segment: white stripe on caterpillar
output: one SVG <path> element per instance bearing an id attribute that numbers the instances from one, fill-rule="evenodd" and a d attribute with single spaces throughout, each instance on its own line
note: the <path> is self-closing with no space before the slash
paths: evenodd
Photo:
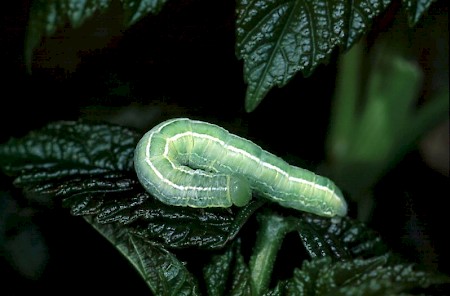
<path id="1" fill-rule="evenodd" d="M 177 118 L 161 123 L 145 134 L 136 147 L 134 160 L 138 178 L 147 191 L 166 204 L 195 207 L 229 207 L 233 204 L 240 206 L 247 204 L 250 199 L 252 190 L 267 198 L 284 206 L 329 217 L 346 215 L 347 205 L 340 191 L 331 180 L 308 171 L 288 164 L 280 158 L 266 151 L 250 141 L 232 134 L 220 127 L 209 123 L 182 118 Z"/>

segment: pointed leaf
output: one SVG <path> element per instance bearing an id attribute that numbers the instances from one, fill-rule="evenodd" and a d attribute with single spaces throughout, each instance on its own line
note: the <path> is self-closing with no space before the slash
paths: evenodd
<path id="1" fill-rule="evenodd" d="M 403 5 L 406 6 L 406 11 L 408 15 L 409 24 L 412 26 L 416 24 L 420 19 L 422 16 L 428 9 L 433 0 L 403 0 Z"/>
<path id="2" fill-rule="evenodd" d="M 0 166 L 8 175 L 20 175 L 17 181 L 18 184 L 24 183 L 28 184 L 45 180 L 76 175 L 83 175 L 117 170 L 130 171 L 133 167 L 133 158 L 135 146 L 139 138 L 138 134 L 126 128 L 105 124 L 91 124 L 79 122 L 55 122 L 39 130 L 33 131 L 21 139 L 12 139 L 0 146 Z"/>
<path id="3" fill-rule="evenodd" d="M 411 264 L 395 264 L 389 261 L 389 256 L 381 256 L 368 259 L 355 259 L 343 262 L 332 263 L 331 258 L 327 257 L 310 261 L 305 261 L 301 270 L 295 270 L 293 278 L 289 282 L 287 295 L 393 295 L 397 295 L 408 292 L 415 288 L 420 288 L 424 289 L 434 284 L 444 284 L 449 282 L 449 278 L 442 275 L 415 270 Z"/>
<path id="4" fill-rule="evenodd" d="M 95 191 L 95 186 L 92 192 L 87 191 L 82 193 L 68 196 L 64 201 L 64 205 L 71 208 L 72 213 L 78 215 L 95 214 L 96 221 L 101 224 L 116 223 L 132 228 L 135 233 L 147 239 L 160 243 L 169 248 L 178 248 L 197 247 L 207 249 L 214 249 L 221 248 L 236 236 L 242 226 L 252 214 L 261 205 L 255 200 L 244 207 L 235 210 L 210 208 L 204 209 L 197 209 L 185 207 L 175 207 L 164 204 L 143 191 L 140 185 L 129 191 L 125 191 L 123 184 L 129 184 L 126 178 L 122 178 L 112 182 L 119 182 L 122 186 L 116 191 L 110 191 L 106 193 L 101 190 Z"/>
<path id="5" fill-rule="evenodd" d="M 252 295 L 251 280 L 251 274 L 249 269 L 244 260 L 243 256 L 237 247 L 235 263 L 233 271 L 233 279 L 232 284 L 231 291 L 229 295 L 236 296 L 248 296 Z"/>
<path id="6" fill-rule="evenodd" d="M 225 251 L 220 254 L 214 255 L 211 260 L 203 269 L 207 291 L 209 296 L 229 295 L 232 296 L 249 296 L 253 295 L 251 292 L 251 280 L 249 268 L 245 262 L 240 250 L 240 240 L 236 240 L 233 244 L 228 246 Z"/>
<path id="7" fill-rule="evenodd" d="M 222 209 L 199 209 L 167 206 L 153 199 L 149 199 L 144 208 L 144 214 L 148 209 L 150 213 L 136 222 L 143 226 L 136 227 L 136 231 L 143 236 L 159 241 L 165 245 L 172 248 L 184 248 L 193 246 L 206 249 L 217 249 L 222 247 L 235 237 L 237 233 L 235 224 L 242 225 L 246 220 L 240 215 L 241 211 L 246 211 L 247 208 L 254 208 L 254 203 L 252 202 L 237 212 L 233 212 Z M 158 219 L 159 214 L 165 219 Z"/>
<path id="8" fill-rule="evenodd" d="M 111 0 L 57 0 L 53 1 L 41 0 L 34 0 L 32 2 L 28 24 L 28 29 L 25 44 L 25 59 L 27 67 L 30 71 L 33 51 L 38 45 L 43 36 L 49 36 L 55 33 L 58 28 L 63 28 L 63 27 L 67 21 L 73 27 L 78 27 L 82 25 L 85 20 L 93 16 L 95 12 L 105 10 L 110 4 Z"/>
<path id="9" fill-rule="evenodd" d="M 163 6 L 168 0 L 122 0 L 122 4 L 124 11 L 125 25 L 130 26 L 139 21 L 143 17 L 149 13 L 157 14 L 161 10 Z"/>
<path id="10" fill-rule="evenodd" d="M 213 256 L 210 262 L 203 269 L 204 278 L 207 292 L 209 296 L 219 296 L 224 295 L 229 275 L 231 270 L 232 265 L 232 261 L 235 252 L 235 248 L 228 247 L 223 253 Z"/>
<path id="11" fill-rule="evenodd" d="M 200 295 L 197 284 L 193 276 L 179 260 L 172 254 L 161 246 L 134 234 L 125 227 L 119 227 L 113 224 L 100 224 L 90 217 L 86 215 L 86 220 L 118 249 L 136 269 L 155 295 Z"/>
<path id="12" fill-rule="evenodd" d="M 347 259 L 357 257 L 368 258 L 374 256 L 378 256 L 387 252 L 388 248 L 381 240 L 380 236 L 374 231 L 369 229 L 361 222 L 344 217 L 339 221 L 334 221 L 331 219 L 324 219 L 318 216 L 305 214 L 299 221 L 298 233 L 307 251 L 312 258 L 321 257 L 331 257 L 334 259 Z"/>
<path id="13" fill-rule="evenodd" d="M 267 292 L 262 295 L 265 296 L 274 296 L 293 295 L 300 295 L 302 294 L 292 293 L 290 290 L 289 294 L 287 294 L 286 289 L 286 281 L 280 281 L 275 287 L 274 289 Z"/>
<path id="14" fill-rule="evenodd" d="M 260 102 L 272 87 L 277 86 L 282 87 L 299 71 L 308 76 L 319 64 L 327 61 L 335 48 L 339 46 L 344 50 L 350 48 L 371 25 L 373 18 L 382 12 L 391 0 L 359 0 L 351 2 L 340 0 L 286 0 L 282 1 L 270 0 L 251 1 L 245 0 L 239 0 L 237 6 L 237 28 L 236 55 L 244 60 L 244 78 L 248 86 L 246 97 L 246 110 L 249 112 L 255 109 Z"/>
<path id="15" fill-rule="evenodd" d="M 53 35 L 58 29 L 62 29 L 67 24 L 74 28 L 79 27 L 96 13 L 105 11 L 112 4 L 111 0 L 34 0 L 32 2 L 28 24 L 28 29 L 25 43 L 25 59 L 28 70 L 31 70 L 31 63 L 33 51 L 36 48 L 43 37 Z M 126 26 L 131 26 L 147 14 L 150 13 L 158 13 L 167 0 L 121 0 L 125 18 L 124 22 Z"/>
<path id="16" fill-rule="evenodd" d="M 233 239 L 247 220 L 265 201 L 256 199 L 244 207 L 227 209 L 219 208 L 197 209 L 185 207 L 168 206 L 147 193 L 137 180 L 132 164 L 135 146 L 139 138 L 137 134 L 128 129 L 112 125 L 75 122 L 60 122 L 51 124 L 39 130 L 32 132 L 20 139 L 12 139 L 0 146 L 0 168 L 9 174 L 16 177 L 15 185 L 24 189 L 28 198 L 33 200 L 62 201 L 64 206 L 70 208 L 73 215 L 92 215 L 99 224 L 115 223 L 129 227 L 140 236 L 172 248 L 198 247 L 205 248 L 220 248 Z"/>

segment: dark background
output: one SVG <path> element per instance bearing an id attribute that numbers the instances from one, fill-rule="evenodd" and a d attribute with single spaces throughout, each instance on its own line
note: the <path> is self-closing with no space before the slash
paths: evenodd
<path id="1" fill-rule="evenodd" d="M 103 14 L 98 15 L 78 29 L 67 27 L 56 32 L 54 36 L 43 39 L 33 56 L 31 75 L 27 73 L 23 60 L 24 41 L 30 1 L 9 1 L 1 11 L 0 54 L 2 69 L 2 92 L 0 104 L 0 143 L 12 136 L 19 137 L 52 121 L 85 119 L 104 120 L 133 127 L 143 131 L 167 118 L 185 116 L 214 122 L 257 143 L 288 161 L 312 170 L 324 160 L 324 147 L 336 74 L 336 53 L 328 64 L 320 66 L 308 79 L 297 74 L 283 89 L 274 88 L 255 111 L 249 114 L 244 111 L 245 86 L 242 73 L 243 65 L 234 55 L 234 1 L 182 0 L 169 0 L 159 15 L 147 17 L 128 29 L 124 29 L 118 4 Z M 26 291 L 56 293 L 67 290 L 76 293 L 115 291 L 149 291 L 126 260 L 86 223 L 53 204 L 28 204 L 11 185 L 11 179 L 1 178 L 0 195 L 3 229 L 9 229 L 2 236 L 4 247 L 0 249 L 0 294 L 16 295 Z M 369 225 L 380 233 L 392 249 L 429 269 L 450 273 L 447 237 L 449 223 L 445 203 L 448 196 L 448 122 L 427 137 L 380 181 L 374 191 L 377 203 Z M 417 40 L 414 52 L 426 75 L 424 94 L 448 79 L 448 1 L 437 1 L 409 37 Z M 378 37 L 394 28 L 397 11 L 396 7 L 378 19 L 374 29 L 369 35 L 368 44 L 375 43 Z M 25 263 L 18 263 L 9 257 L 12 249 Z M 429 160 L 437 155 L 437 162 Z M 443 153 L 430 152 L 432 148 Z"/>

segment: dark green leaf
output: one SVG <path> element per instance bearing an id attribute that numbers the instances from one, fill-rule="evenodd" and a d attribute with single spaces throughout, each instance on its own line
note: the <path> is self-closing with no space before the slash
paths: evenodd
<path id="1" fill-rule="evenodd" d="M 324 253 L 310 261 L 304 261 L 301 269 L 293 269 L 293 276 L 289 279 L 279 281 L 271 291 L 267 288 L 258 290 L 265 296 L 286 295 L 402 295 L 418 289 L 425 292 L 429 291 L 431 285 L 440 286 L 450 282 L 449 278 L 443 275 L 416 270 L 412 264 L 405 263 L 398 258 L 388 253 L 378 256 L 371 256 L 386 247 L 371 249 L 379 244 L 378 237 L 359 222 L 345 221 L 324 223 L 327 219 L 307 214 L 300 217 L 286 216 L 281 216 L 270 211 L 264 211 L 258 217 L 262 226 L 258 232 L 258 240 L 263 239 L 267 240 L 266 245 L 262 242 L 256 244 L 253 249 L 252 257 L 269 252 L 265 249 L 271 248 L 274 239 L 269 237 L 264 233 L 272 233 L 273 237 L 283 236 L 296 229 L 304 229 L 305 225 L 313 226 L 311 231 L 316 233 L 317 237 L 326 236 L 335 236 L 330 242 L 325 239 L 321 241 L 329 248 L 333 247 L 337 240 L 343 241 L 341 248 L 347 253 L 345 257 L 336 257 L 333 251 L 328 250 L 332 257 Z M 257 281 L 252 280 L 252 275 L 258 273 L 265 272 L 264 263 L 255 265 L 250 258 L 250 271 L 239 250 L 232 245 L 221 254 L 214 257 L 206 269 L 205 277 L 210 295 L 252 295 L 252 288 L 257 289 Z M 265 262 L 275 260 L 273 255 L 265 255 Z M 232 278 L 233 282 L 231 290 L 225 289 Z M 234 271 L 230 276 L 230 268 L 234 263 Z M 275 244 L 280 245 L 279 239 L 275 239 Z M 370 241 L 368 245 L 363 244 L 365 240 Z"/>
<path id="2" fill-rule="evenodd" d="M 124 12 L 125 23 L 128 27 L 132 25 L 138 21 L 143 17 L 149 13 L 153 13 L 155 14 L 159 12 L 167 1 L 168 0 L 122 0 Z"/>
<path id="3" fill-rule="evenodd" d="M 403 0 L 403 5 L 406 6 L 406 11 L 408 15 L 408 19 L 411 26 L 415 25 L 420 19 L 422 16 L 428 9 L 430 5 L 434 0 Z"/>
<path id="4" fill-rule="evenodd" d="M 161 246 L 145 239 L 133 233 L 126 227 L 119 227 L 113 224 L 99 224 L 89 216 L 85 216 L 86 220 L 90 223 L 122 253 L 132 264 L 140 274 L 155 295 L 200 295 L 197 284 L 193 276 L 186 268 L 176 257 Z"/>
<path id="5" fill-rule="evenodd" d="M 102 11 L 110 5 L 111 0 L 92 0 L 88 1 L 70 0 L 58 0 L 54 1 L 42 0 L 34 0 L 31 5 L 28 24 L 28 29 L 25 44 L 25 59 L 27 67 L 30 69 L 33 50 L 37 47 L 43 36 L 49 36 L 55 33 L 58 28 L 63 28 L 66 23 L 68 23 L 73 27 L 78 27 L 82 25 L 86 19 L 90 18 L 98 11 Z"/>
<path id="6" fill-rule="evenodd" d="M 235 224 L 242 225 L 245 220 L 239 213 L 249 208 L 256 209 L 254 201 L 250 203 L 242 209 L 237 212 L 232 212 L 225 209 L 206 209 L 182 208 L 167 206 L 153 199 L 147 203 L 153 203 L 154 206 L 149 206 L 145 208 L 143 212 L 148 211 L 142 219 L 143 223 L 138 223 L 144 227 L 137 227 L 138 232 L 147 237 L 159 240 L 164 244 L 174 248 L 197 247 L 211 249 L 221 248 L 237 234 Z M 160 220 L 157 216 L 163 216 Z"/>
<path id="7" fill-rule="evenodd" d="M 237 251 L 236 256 L 235 263 L 233 271 L 233 278 L 231 291 L 229 295 L 236 296 L 248 296 L 252 295 L 251 280 L 251 276 L 250 271 L 244 260 L 244 258 L 241 253 Z"/>
<path id="8" fill-rule="evenodd" d="M 433 284 L 441 284 L 449 282 L 449 278 L 444 276 L 415 270 L 411 264 L 394 264 L 390 261 L 388 256 L 381 256 L 368 259 L 355 259 L 343 262 L 332 263 L 331 258 L 327 257 L 310 261 L 305 261 L 301 270 L 295 270 L 293 278 L 289 282 L 287 295 L 397 295 L 411 291 L 414 288 L 426 288 Z"/>
<path id="9" fill-rule="evenodd" d="M 246 110 L 249 112 L 255 109 L 260 102 L 272 87 L 277 86 L 282 87 L 299 71 L 308 76 L 319 64 L 327 61 L 335 48 L 340 47 L 344 50 L 349 48 L 370 28 L 373 18 L 381 13 L 391 1 L 389 0 L 358 0 L 350 2 L 341 0 L 285 0 L 281 1 L 273 0 L 250 1 L 246 0 L 239 0 L 237 6 L 237 21 L 236 30 L 237 34 L 236 51 L 238 58 L 244 59 L 244 78 L 248 86 L 246 97 Z"/>
<path id="10" fill-rule="evenodd" d="M 198 209 L 165 205 L 144 191 L 143 187 L 138 182 L 132 164 L 134 149 L 139 136 L 130 130 L 112 125 L 65 122 L 53 124 L 31 133 L 20 139 L 13 139 L 0 146 L 0 168 L 11 175 L 16 176 L 15 186 L 22 187 L 29 199 L 40 200 L 44 197 L 48 200 L 62 200 L 64 206 L 70 208 L 73 215 L 94 215 L 95 221 L 100 224 L 115 223 L 127 226 L 140 236 L 172 248 L 198 247 L 205 248 L 219 248 L 235 237 L 243 225 L 256 209 L 262 205 L 263 200 L 256 200 L 241 208 L 223 209 Z"/>
<path id="11" fill-rule="evenodd" d="M 0 145 L 0 166 L 4 172 L 10 175 L 19 175 L 18 184 L 24 183 L 28 184 L 56 178 L 120 170 L 129 172 L 133 167 L 133 158 L 135 146 L 139 138 L 138 134 L 126 128 L 104 124 L 91 124 L 79 122 L 55 122 L 39 130 L 31 132 L 23 138 L 11 140 L 4 144 Z"/>
<path id="12" fill-rule="evenodd" d="M 31 69 L 31 62 L 33 51 L 36 48 L 43 37 L 53 35 L 58 29 L 62 29 L 67 24 L 74 28 L 80 27 L 87 20 L 92 17 L 97 13 L 102 12 L 109 8 L 112 2 L 111 0 L 54 0 L 50 1 L 46 0 L 34 0 L 31 5 L 26 39 L 25 52 L 25 59 L 27 67 Z M 158 13 L 167 0 L 121 0 L 124 13 L 124 22 L 126 26 L 130 26 L 149 13 Z"/>
<path id="13" fill-rule="evenodd" d="M 275 296 L 292 295 L 299 295 L 294 293 L 286 294 L 286 282 L 284 281 L 280 281 L 275 287 L 274 289 L 264 293 L 264 296 Z"/>
<path id="14" fill-rule="evenodd" d="M 327 219 L 314 215 L 304 214 L 299 220 L 298 232 L 303 243 L 311 258 L 322 257 L 331 257 L 335 259 L 347 259 L 357 257 L 368 258 L 374 256 L 378 256 L 387 252 L 388 250 L 377 233 L 369 229 L 361 222 L 345 217 L 339 220 Z"/>
<path id="15" fill-rule="evenodd" d="M 64 200 L 64 204 L 71 208 L 73 214 L 95 214 L 96 221 L 103 224 L 116 223 L 132 227 L 134 232 L 150 240 L 158 242 L 170 248 L 177 248 L 198 247 L 208 249 L 222 248 L 227 242 L 234 238 L 242 226 L 249 217 L 261 204 L 256 201 L 250 203 L 246 206 L 235 210 L 210 208 L 206 209 L 197 209 L 185 207 L 173 207 L 162 203 L 143 191 L 139 185 L 134 191 L 108 193 L 100 192 L 93 194 L 80 194 L 71 196 Z"/>
<path id="16" fill-rule="evenodd" d="M 228 278 L 231 270 L 232 262 L 233 257 L 234 259 L 235 248 L 229 247 L 222 254 L 214 255 L 211 260 L 210 263 L 203 268 L 204 278 L 206 286 L 207 291 L 209 296 L 219 296 L 224 295 L 227 284 Z"/>
<path id="17" fill-rule="evenodd" d="M 209 263 L 203 269 L 207 291 L 209 296 L 231 295 L 236 296 L 248 296 L 252 295 L 251 290 L 251 283 L 250 272 L 240 251 L 240 240 L 238 240 L 233 244 L 228 246 L 225 251 L 220 254 L 214 255 Z"/>

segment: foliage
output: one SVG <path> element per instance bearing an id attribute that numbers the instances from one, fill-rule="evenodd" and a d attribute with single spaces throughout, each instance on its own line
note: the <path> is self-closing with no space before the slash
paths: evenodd
<path id="1" fill-rule="evenodd" d="M 153 292 L 158 295 L 201 295 L 202 289 L 188 265 L 178 259 L 176 254 L 178 249 L 202 248 L 210 258 L 203 268 L 203 278 L 207 295 L 304 295 L 308 294 L 329 295 L 343 294 L 354 295 L 378 295 L 408 291 L 416 287 L 425 287 L 449 281 L 446 277 L 417 270 L 409 264 L 397 260 L 389 252 L 376 233 L 365 227 L 363 223 L 344 218 L 336 221 L 267 204 L 258 199 L 241 209 L 198 209 L 173 207 L 164 205 L 145 192 L 136 180 L 131 161 L 137 139 L 135 132 L 126 128 L 103 124 L 92 124 L 84 122 L 56 122 L 18 139 L 13 139 L 0 146 L 0 166 L 5 173 L 14 177 L 15 185 L 22 188 L 29 199 L 43 198 L 55 199 L 71 210 L 72 214 L 81 216 L 114 245 L 134 266 Z M 302 244 L 293 247 L 298 250 L 291 255 L 301 268 L 296 267 L 288 279 L 278 278 L 272 274 L 277 256 L 288 233 L 296 233 Z M 251 257 L 247 263 L 242 254 L 243 226 L 256 213 L 259 229 Z"/>
<path id="2" fill-rule="evenodd" d="M 373 19 L 378 16 L 391 4 L 392 0 L 360 0 L 349 2 L 338 0 L 286 0 L 282 1 L 272 0 L 261 0 L 257 1 L 239 0 L 236 5 L 236 56 L 244 61 L 244 80 L 248 85 L 245 104 L 248 112 L 253 111 L 269 91 L 275 86 L 283 87 L 298 71 L 307 76 L 311 74 L 318 65 L 329 60 L 333 51 L 339 47 L 343 52 L 350 48 L 370 29 Z M 94 0 L 88 1 L 66 0 L 47 1 L 43 0 L 34 0 L 31 9 L 25 51 L 26 62 L 31 69 L 32 53 L 43 36 L 50 36 L 68 23 L 71 27 L 79 27 L 88 19 L 112 6 L 113 0 Z M 158 13 L 167 0 L 121 0 L 124 26 L 129 27 L 137 22 L 148 13 Z M 403 6 L 407 13 L 411 26 L 415 25 L 431 3 L 431 0 L 402 0 Z"/>
<path id="3" fill-rule="evenodd" d="M 80 121 L 61 121 L 52 123 L 21 138 L 13 139 L 0 145 L 0 168 L 24 194 L 29 201 L 47 200 L 65 207 L 73 215 L 82 217 L 111 243 L 133 266 L 155 295 L 396 295 L 433 294 L 450 282 L 447 276 L 421 270 L 390 252 L 378 234 L 362 223 L 350 218 L 328 219 L 279 207 L 256 197 L 246 207 L 223 209 L 199 209 L 168 206 L 158 201 L 139 185 L 132 164 L 134 150 L 141 133 L 124 127 Z M 360 191 L 373 185 L 379 176 L 428 128 L 437 122 L 448 108 L 448 91 L 439 94 L 433 102 L 421 109 L 414 109 L 421 74 L 414 65 L 391 53 L 381 54 L 377 66 L 371 70 L 365 90 L 357 78 L 364 75 L 360 72 L 361 48 L 357 46 L 340 63 L 337 100 L 330 136 L 329 149 L 334 166 L 330 170 L 333 178 L 344 184 L 350 179 L 349 191 Z M 330 61 L 335 51 L 346 52 L 371 30 L 373 21 L 397 2 L 389 0 L 358 0 L 353 2 L 336 0 L 238 0 L 236 4 L 235 32 L 236 36 L 235 54 L 243 63 L 244 81 L 248 84 L 245 101 L 246 111 L 253 111 L 272 88 L 284 86 L 299 72 L 308 77 L 320 64 Z M 76 28 L 107 10 L 120 8 L 124 29 L 134 25 L 147 15 L 160 12 L 168 0 L 85 0 L 34 0 L 31 5 L 25 48 L 25 62 L 30 71 L 34 51 L 42 39 L 68 27 Z M 410 26 L 414 26 L 431 4 L 432 0 L 401 0 L 401 8 Z M 182 252 L 201 252 L 201 259 L 183 260 Z M 353 181 L 354 174 L 360 175 L 362 166 L 368 180 L 359 183 Z M 0 240 L 10 231 L 10 224 L 0 223 Z M 12 215 L 9 211 L 0 208 L 2 222 Z M 277 267 L 284 264 L 290 267 L 277 274 Z M 364 104 L 358 101 L 362 93 Z"/>

